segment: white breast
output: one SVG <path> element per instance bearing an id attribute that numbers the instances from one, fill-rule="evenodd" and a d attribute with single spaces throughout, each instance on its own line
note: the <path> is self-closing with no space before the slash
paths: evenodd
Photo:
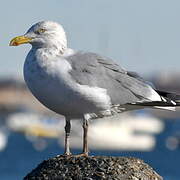
<path id="1" fill-rule="evenodd" d="M 47 55 L 42 53 L 36 53 L 32 51 L 27 57 L 24 66 L 24 77 L 28 87 L 36 98 L 47 107 L 52 110 L 60 114 L 67 115 L 76 115 L 96 112 L 104 110 L 109 109 L 111 104 L 110 98 L 107 94 L 106 90 L 98 87 L 90 87 L 86 85 L 81 85 L 76 83 L 71 77 L 68 72 L 71 70 L 71 66 L 68 61 L 63 58 L 58 58 L 48 59 Z"/>

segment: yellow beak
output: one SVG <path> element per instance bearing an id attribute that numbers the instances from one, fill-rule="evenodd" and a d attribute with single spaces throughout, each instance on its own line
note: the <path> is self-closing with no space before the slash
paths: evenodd
<path id="1" fill-rule="evenodd" d="M 17 37 L 16 37 L 11 40 L 9 45 L 12 46 L 17 46 L 21 44 L 29 43 L 33 38 L 31 38 L 24 36 L 19 36 Z"/>

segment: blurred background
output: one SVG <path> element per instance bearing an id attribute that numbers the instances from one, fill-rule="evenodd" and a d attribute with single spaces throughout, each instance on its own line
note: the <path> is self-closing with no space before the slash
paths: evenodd
<path id="1" fill-rule="evenodd" d="M 39 103 L 29 92 L 24 82 L 22 74 L 24 59 L 31 46 L 26 45 L 16 48 L 8 46 L 10 40 L 15 36 L 24 34 L 31 25 L 42 20 L 52 20 L 61 23 L 64 27 L 67 33 L 69 47 L 79 50 L 84 50 L 101 54 L 112 58 L 125 68 L 132 71 L 136 71 L 147 80 L 152 82 L 157 89 L 179 93 L 180 95 L 180 68 L 180 1 L 176 0 L 153 0 L 149 1 L 145 0 L 63 0 L 43 1 L 45 0 L 18 1 L 2 0 L 0 8 L 0 20 L 1 24 L 0 33 L 1 50 L 0 51 L 0 179 L 7 180 L 15 180 L 21 179 L 34 168 L 43 160 L 63 153 L 64 125 L 63 117 L 56 114 L 50 111 Z M 173 112 L 167 111 L 146 109 L 122 114 L 120 119 L 114 118 L 110 123 L 108 119 L 101 121 L 92 121 L 90 126 L 89 141 L 92 155 L 134 156 L 142 159 L 149 164 L 165 179 L 178 180 L 180 175 L 179 167 L 180 161 L 180 110 Z M 81 123 L 75 120 L 73 124 L 71 145 L 73 153 L 79 153 L 81 150 Z"/>

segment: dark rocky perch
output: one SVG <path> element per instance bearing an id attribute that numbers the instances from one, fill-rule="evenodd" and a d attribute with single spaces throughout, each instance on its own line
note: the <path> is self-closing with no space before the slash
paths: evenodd
<path id="1" fill-rule="evenodd" d="M 118 157 L 96 156 L 87 156 L 89 157 L 81 156 L 74 156 L 66 157 L 61 155 L 54 158 L 47 160 L 43 161 L 40 165 L 25 177 L 24 180 L 104 180 L 102 179 L 109 180 L 163 180 L 163 178 L 156 173 L 152 168 L 141 160 L 136 158 L 126 157 Z"/>

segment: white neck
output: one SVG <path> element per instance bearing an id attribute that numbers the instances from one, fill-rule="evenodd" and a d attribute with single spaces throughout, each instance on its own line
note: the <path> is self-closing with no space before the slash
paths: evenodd
<path id="1" fill-rule="evenodd" d="M 64 55 L 64 54 L 67 50 L 68 49 L 67 46 L 60 44 L 62 43 L 58 43 L 54 44 L 56 43 L 50 44 L 49 42 L 48 46 L 40 46 L 34 45 L 32 46 L 32 50 L 38 50 L 38 49 L 53 55 Z"/>
<path id="2" fill-rule="evenodd" d="M 38 48 L 33 46 L 31 50 L 32 51 L 37 51 L 37 54 L 35 55 L 42 56 L 46 56 L 50 58 L 62 57 L 63 58 L 69 56 L 70 56 L 76 53 L 76 51 L 72 49 L 69 48 L 63 49 L 63 51 L 60 49 L 56 47 L 44 47 Z"/>

